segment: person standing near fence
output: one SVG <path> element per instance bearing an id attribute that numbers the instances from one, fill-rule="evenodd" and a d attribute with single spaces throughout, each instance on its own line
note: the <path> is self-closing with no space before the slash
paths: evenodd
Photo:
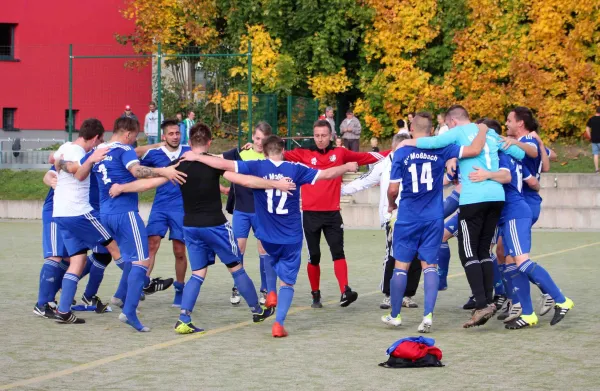
<path id="1" fill-rule="evenodd" d="M 600 105 L 596 109 L 596 114 L 587 121 L 585 131 L 588 138 L 592 144 L 592 148 L 595 170 L 596 173 L 599 173 L 599 160 L 598 156 L 600 155 Z"/>
<path id="2" fill-rule="evenodd" d="M 154 144 L 158 142 L 158 129 L 159 125 L 158 114 L 155 102 L 150 102 L 149 107 L 150 111 L 145 117 L 144 128 L 144 132 L 147 138 L 147 144 Z M 165 119 L 161 112 L 160 124 Z"/>
<path id="3" fill-rule="evenodd" d="M 359 144 L 360 136 L 362 128 L 359 120 L 354 116 L 352 111 L 348 110 L 346 113 L 346 117 L 340 126 L 340 129 L 346 148 L 354 152 L 359 152 Z"/>
<path id="4" fill-rule="evenodd" d="M 333 107 L 329 106 L 326 108 L 325 115 L 325 120 L 330 124 L 332 131 L 332 141 L 336 139 L 338 136 L 336 130 L 334 116 L 334 112 Z"/>
<path id="5" fill-rule="evenodd" d="M 191 128 L 195 125 L 195 114 L 192 110 L 188 113 L 188 117 L 184 120 L 185 130 L 182 134 L 182 144 L 188 144 L 189 137 Z"/>

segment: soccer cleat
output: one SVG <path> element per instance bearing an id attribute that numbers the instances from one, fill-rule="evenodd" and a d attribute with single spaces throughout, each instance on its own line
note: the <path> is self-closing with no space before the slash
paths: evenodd
<path id="1" fill-rule="evenodd" d="M 499 311 L 500 313 L 497 318 L 499 320 L 505 320 L 510 314 L 510 310 L 512 306 L 512 302 L 511 299 L 509 299 L 504 302 L 503 306 Z"/>
<path id="2" fill-rule="evenodd" d="M 501 310 L 501 308 L 505 305 L 503 304 L 507 301 L 507 297 L 504 295 L 498 295 L 494 297 L 494 302 L 496 309 L 497 310 Z"/>
<path id="3" fill-rule="evenodd" d="M 106 312 L 108 308 L 108 304 L 103 304 L 99 297 L 95 295 L 90 299 L 86 298 L 84 294 L 82 297 L 82 302 L 87 306 L 94 306 L 96 307 L 95 312 L 100 314 Z"/>
<path id="4" fill-rule="evenodd" d="M 474 310 L 476 307 L 474 296 L 470 296 L 467 302 L 463 305 L 463 309 L 466 310 Z"/>
<path id="5" fill-rule="evenodd" d="M 382 302 L 379 307 L 381 308 L 379 309 L 389 309 L 391 308 L 391 304 L 390 297 L 388 296 L 384 296 L 384 298 Z"/>
<path id="6" fill-rule="evenodd" d="M 474 310 L 471 318 L 467 322 L 463 324 L 463 328 L 467 328 L 484 325 L 494 314 L 494 309 L 489 305 L 481 309 L 476 309 Z"/>
<path id="7" fill-rule="evenodd" d="M 201 328 L 196 327 L 192 322 L 186 323 L 180 320 L 178 320 L 175 325 L 174 329 L 176 333 L 181 334 L 203 333 L 205 333 L 205 330 Z"/>
<path id="8" fill-rule="evenodd" d="M 551 326 L 555 325 L 561 321 L 566 315 L 570 309 L 574 308 L 574 304 L 572 300 L 568 298 L 567 297 L 565 303 L 556 304 L 554 308 L 555 308 L 555 312 L 553 317 L 550 323 Z"/>
<path id="9" fill-rule="evenodd" d="M 144 292 L 142 291 L 141 295 L 140 296 L 140 301 L 145 301 L 146 296 Z"/>
<path id="10" fill-rule="evenodd" d="M 38 316 L 48 319 L 50 318 L 54 318 L 55 314 L 55 311 L 51 308 L 49 304 L 47 303 L 40 307 L 36 304 L 37 305 L 34 305 L 33 313 Z"/>
<path id="11" fill-rule="evenodd" d="M 273 292 L 269 292 L 266 296 L 265 305 L 267 308 L 273 308 L 277 306 L 277 294 L 275 291 L 271 291 Z"/>
<path id="12" fill-rule="evenodd" d="M 276 321 L 273 325 L 272 328 L 272 336 L 275 338 L 283 338 L 288 336 L 288 334 L 284 327 L 280 323 Z"/>
<path id="13" fill-rule="evenodd" d="M 515 330 L 535 326 L 538 322 L 538 318 L 534 312 L 532 315 L 522 315 L 505 324 L 505 329 Z"/>
<path id="14" fill-rule="evenodd" d="M 402 323 L 400 314 L 398 314 L 395 318 L 391 316 L 391 312 L 390 314 L 382 316 L 381 319 L 383 323 L 396 327 L 400 326 Z"/>
<path id="15" fill-rule="evenodd" d="M 431 313 L 423 317 L 423 321 L 421 323 L 418 327 L 417 331 L 421 333 L 429 333 L 431 332 L 432 322 L 432 315 Z"/>
<path id="16" fill-rule="evenodd" d="M 123 302 L 120 298 L 116 297 L 112 296 L 114 297 L 111 297 L 110 302 L 111 304 L 120 308 L 123 308 L 124 303 Z"/>
<path id="17" fill-rule="evenodd" d="M 119 321 L 120 321 L 129 325 L 135 329 L 140 332 L 149 332 L 150 328 L 146 326 L 143 326 L 139 321 L 138 319 L 137 323 L 130 321 L 127 316 L 123 313 L 120 313 L 118 317 Z"/>
<path id="18" fill-rule="evenodd" d="M 321 302 L 321 294 L 320 290 L 315 290 L 317 291 L 311 291 L 311 293 L 313 301 L 311 305 L 311 308 L 323 308 L 323 306 Z"/>
<path id="19" fill-rule="evenodd" d="M 253 321 L 254 323 L 258 323 L 262 322 L 266 319 L 274 314 L 274 309 L 272 308 L 266 308 L 262 307 L 261 309 L 262 309 L 261 313 L 253 313 Z"/>
<path id="20" fill-rule="evenodd" d="M 54 316 L 54 318 L 57 323 L 68 324 L 81 324 L 85 323 L 85 320 L 77 317 L 70 311 L 66 313 L 61 313 L 57 311 Z"/>
<path id="21" fill-rule="evenodd" d="M 540 298 L 539 305 L 539 312 L 540 316 L 543 316 L 547 314 L 555 305 L 556 304 L 552 298 L 549 294 L 542 294 Z"/>
<path id="22" fill-rule="evenodd" d="M 233 287 L 235 288 L 232 288 L 232 293 L 230 299 L 230 303 L 233 305 L 239 305 L 241 301 L 241 297 L 237 288 Z"/>
<path id="23" fill-rule="evenodd" d="M 419 307 L 417 303 L 410 297 L 406 296 L 405 298 L 404 296 L 402 303 L 402 307 L 409 308 L 417 308 Z"/>
<path id="24" fill-rule="evenodd" d="M 143 288 L 143 293 L 146 295 L 150 295 L 159 291 L 162 291 L 167 289 L 172 285 L 174 281 L 173 278 L 162 279 L 159 277 L 152 279 L 149 285 L 148 286 Z"/>
<path id="25" fill-rule="evenodd" d="M 354 292 L 348 285 L 347 287 L 346 285 L 344 293 L 341 295 L 340 304 L 338 304 L 342 307 L 346 307 L 350 305 L 352 303 L 357 300 L 358 296 L 358 293 Z"/>
<path id="26" fill-rule="evenodd" d="M 267 291 L 265 290 L 261 290 L 259 293 L 259 304 L 261 305 L 265 305 L 267 296 Z"/>
<path id="27" fill-rule="evenodd" d="M 504 323 L 508 323 L 522 315 L 522 307 L 520 303 L 515 303 L 511 308 L 509 315 L 504 319 Z"/>

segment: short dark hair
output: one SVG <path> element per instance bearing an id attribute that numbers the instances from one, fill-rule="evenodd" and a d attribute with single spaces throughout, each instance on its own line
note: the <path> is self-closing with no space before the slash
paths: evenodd
<path id="1" fill-rule="evenodd" d="M 416 115 L 415 112 L 409 112 L 408 115 L 412 115 L 413 117 L 413 119 Z"/>
<path id="2" fill-rule="evenodd" d="M 257 131 L 257 130 L 262 132 L 265 137 L 272 135 L 272 127 L 265 121 L 260 121 L 256 126 L 253 133 Z"/>
<path id="3" fill-rule="evenodd" d="M 494 130 L 498 135 L 502 135 L 502 127 L 499 121 L 492 119 L 484 117 L 485 118 L 481 118 L 476 121 L 477 124 L 484 124 L 489 128 Z"/>
<path id="4" fill-rule="evenodd" d="M 98 138 L 102 138 L 104 134 L 105 130 L 102 123 L 98 119 L 94 118 L 85 119 L 80 127 L 79 133 L 79 137 L 81 137 L 87 141 L 92 139 L 98 135 Z"/>
<path id="5" fill-rule="evenodd" d="M 596 109 L 596 113 L 600 114 L 600 106 L 597 106 Z"/>
<path id="6" fill-rule="evenodd" d="M 529 108 L 522 106 L 517 106 L 511 110 L 515 115 L 516 121 L 523 121 L 525 129 L 529 131 L 538 131 L 539 126 L 533 115 L 533 112 Z"/>
<path id="7" fill-rule="evenodd" d="M 330 123 L 326 120 L 318 120 L 314 122 L 313 126 L 313 130 L 317 127 L 326 127 L 329 129 L 329 133 L 333 132 L 332 131 Z"/>
<path id="8" fill-rule="evenodd" d="M 470 118 L 468 111 L 461 105 L 453 105 L 446 111 L 446 116 L 448 116 L 456 119 L 469 120 Z"/>
<path id="9" fill-rule="evenodd" d="M 353 110 L 352 109 L 348 109 L 346 112 L 346 114 L 353 114 Z"/>
<path id="10" fill-rule="evenodd" d="M 420 112 L 415 114 L 411 123 L 412 130 L 419 132 L 431 132 L 432 124 L 432 117 L 431 113 L 427 112 Z"/>
<path id="11" fill-rule="evenodd" d="M 114 124 L 113 131 L 115 133 L 121 133 L 127 131 L 135 132 L 139 132 L 139 122 L 136 120 L 129 117 L 121 117 L 117 118 Z"/>
<path id="12" fill-rule="evenodd" d="M 276 135 L 270 135 L 262 142 L 263 150 L 266 156 L 268 156 L 282 153 L 284 149 L 285 144 L 283 139 Z"/>
<path id="13" fill-rule="evenodd" d="M 161 125 L 161 129 L 164 131 L 167 127 L 171 126 L 175 126 L 179 127 L 179 121 L 176 119 L 169 118 L 169 119 L 164 120 Z"/>
<path id="14" fill-rule="evenodd" d="M 154 101 L 150 101 L 149 104 L 149 105 L 153 105 L 156 106 L 156 103 Z"/>
<path id="15" fill-rule="evenodd" d="M 404 128 L 405 126 L 405 121 L 402 119 L 398 119 L 400 120 L 397 120 L 396 124 L 398 128 Z"/>
<path id="16" fill-rule="evenodd" d="M 196 123 L 190 130 L 189 139 L 190 145 L 195 146 L 203 146 L 207 145 L 210 140 L 212 140 L 212 134 L 211 130 L 207 124 L 201 123 Z"/>

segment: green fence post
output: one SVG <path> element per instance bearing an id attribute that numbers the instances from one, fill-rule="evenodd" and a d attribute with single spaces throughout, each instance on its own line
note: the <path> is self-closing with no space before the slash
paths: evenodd
<path id="1" fill-rule="evenodd" d="M 287 134 L 288 138 L 287 143 L 287 149 L 291 151 L 292 140 L 289 138 L 292 137 L 292 96 L 288 94 L 287 99 Z"/>
<path id="2" fill-rule="evenodd" d="M 68 125 L 68 140 L 72 142 L 73 122 L 73 115 L 72 111 L 73 99 L 72 92 L 73 94 L 73 44 L 70 44 L 69 47 L 69 102 Z"/>
<path id="3" fill-rule="evenodd" d="M 241 147 L 242 126 L 241 113 L 241 94 L 238 94 L 238 149 L 242 148 Z"/>
<path id="4" fill-rule="evenodd" d="M 157 64 L 157 112 L 158 110 L 157 117 L 158 127 L 157 132 L 159 143 L 161 139 L 161 127 L 162 123 L 161 119 L 162 107 L 162 85 L 161 81 L 162 51 L 161 43 L 158 43 Z"/>
<path id="5" fill-rule="evenodd" d="M 252 142 L 252 132 L 253 128 L 252 115 L 252 45 L 250 39 L 248 41 L 248 117 L 247 115 L 248 121 L 248 143 Z"/>

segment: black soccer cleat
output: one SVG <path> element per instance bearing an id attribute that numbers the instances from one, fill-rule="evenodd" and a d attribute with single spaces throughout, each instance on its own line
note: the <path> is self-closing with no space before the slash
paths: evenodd
<path id="1" fill-rule="evenodd" d="M 476 307 L 476 303 L 474 297 L 475 296 L 471 296 L 467 302 L 463 305 L 463 309 L 466 310 L 474 310 Z"/>
<path id="2" fill-rule="evenodd" d="M 174 280 L 173 278 L 162 279 L 159 277 L 152 279 L 149 285 L 148 286 L 143 288 L 143 293 L 144 291 L 145 295 L 150 295 L 159 291 L 163 291 L 167 289 L 173 284 Z"/>
<path id="3" fill-rule="evenodd" d="M 321 294 L 320 290 L 315 290 L 317 291 L 311 291 L 311 296 L 312 294 L 313 301 L 311 305 L 311 308 L 323 308 L 323 306 L 321 302 Z"/>
<path id="4" fill-rule="evenodd" d="M 69 313 L 64 313 L 64 314 L 57 311 L 54 317 L 56 322 L 58 323 L 69 324 L 81 324 L 85 323 L 85 320 L 77 317 L 74 315 L 72 311 L 67 312 Z"/>
<path id="5" fill-rule="evenodd" d="M 254 323 L 258 323 L 262 322 L 266 319 L 274 314 L 275 310 L 275 308 L 267 308 L 261 307 L 263 311 L 259 314 L 257 313 L 253 313 L 253 321 Z"/>
<path id="6" fill-rule="evenodd" d="M 567 297 L 565 302 L 561 304 L 556 304 L 554 308 L 555 312 L 553 317 L 550 323 L 551 326 L 555 325 L 561 321 L 566 315 L 569 311 L 571 309 L 575 306 L 572 300 L 568 298 Z"/>
<path id="7" fill-rule="evenodd" d="M 522 315 L 516 318 L 505 324 L 506 329 L 514 330 L 532 327 L 538 323 L 538 318 L 535 314 L 529 315 Z"/>
<path id="8" fill-rule="evenodd" d="M 49 319 L 53 319 L 55 314 L 54 310 L 52 309 L 48 303 L 47 303 L 40 307 L 36 304 L 34 307 L 33 312 L 34 314 L 43 318 Z"/>
<path id="9" fill-rule="evenodd" d="M 496 295 L 494 298 L 494 303 L 497 311 L 498 311 L 502 308 L 504 304 L 507 300 L 507 296 L 503 295 Z"/>
<path id="10" fill-rule="evenodd" d="M 94 306 L 96 307 L 95 312 L 100 314 L 106 312 L 106 311 L 108 307 L 108 303 L 104 304 L 97 295 L 95 295 L 90 299 L 86 298 L 84 294 L 82 297 L 82 302 L 87 306 Z"/>
<path id="11" fill-rule="evenodd" d="M 341 307 L 346 307 L 350 305 L 352 303 L 357 300 L 359 294 L 353 291 L 352 291 L 350 287 L 346 285 L 344 293 L 341 295 L 340 304 Z"/>

